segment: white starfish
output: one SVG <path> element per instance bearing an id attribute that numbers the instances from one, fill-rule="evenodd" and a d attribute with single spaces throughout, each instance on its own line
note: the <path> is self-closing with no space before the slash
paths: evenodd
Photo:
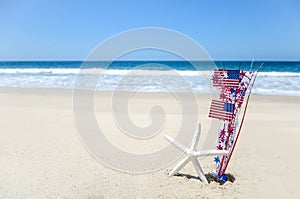
<path id="1" fill-rule="evenodd" d="M 208 185 L 208 182 L 203 171 L 201 166 L 197 159 L 198 157 L 209 156 L 221 155 L 225 155 L 229 153 L 229 151 L 223 150 L 216 150 L 216 149 L 200 151 L 196 151 L 196 148 L 198 144 L 200 136 L 201 129 L 201 125 L 199 122 L 198 124 L 191 143 L 191 146 L 188 148 L 183 145 L 171 137 L 167 135 L 164 136 L 168 141 L 186 154 L 187 156 L 178 163 L 169 174 L 169 176 L 172 176 L 179 172 L 189 161 L 193 161 L 192 162 L 202 182 L 203 182 Z"/>

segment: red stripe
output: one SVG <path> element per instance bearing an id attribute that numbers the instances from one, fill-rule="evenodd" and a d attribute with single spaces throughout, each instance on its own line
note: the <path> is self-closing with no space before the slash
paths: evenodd
<path id="1" fill-rule="evenodd" d="M 222 120 L 231 120 L 232 119 L 232 115 L 215 115 L 209 114 L 209 117 Z"/>
<path id="2" fill-rule="evenodd" d="M 231 113 L 226 112 L 224 111 L 212 110 L 208 113 L 211 115 L 223 115 L 230 116 L 233 114 Z"/>
<path id="3" fill-rule="evenodd" d="M 239 80 L 227 79 L 218 79 L 213 81 L 213 86 L 218 87 L 238 87 L 239 85 Z"/>

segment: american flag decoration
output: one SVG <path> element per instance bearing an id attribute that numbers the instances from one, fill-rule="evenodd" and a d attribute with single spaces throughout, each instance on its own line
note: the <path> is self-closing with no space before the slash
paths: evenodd
<path id="1" fill-rule="evenodd" d="M 220 69 L 216 69 L 214 70 L 213 81 L 213 86 L 218 87 L 216 88 L 221 88 L 225 86 L 230 87 L 238 87 L 241 79 L 240 78 L 240 71 L 238 70 L 232 70 Z"/>
<path id="2" fill-rule="evenodd" d="M 212 100 L 208 116 L 211 118 L 220 120 L 222 121 L 219 132 L 218 137 L 218 141 L 216 147 L 219 150 L 229 150 L 229 155 L 218 156 L 214 158 L 214 163 L 215 161 L 217 167 L 215 172 L 220 178 L 225 173 L 237 141 L 244 121 L 246 111 L 250 97 L 252 89 L 258 73 L 262 65 L 255 72 L 251 71 L 247 72 L 240 70 L 216 69 L 214 71 L 212 79 L 213 86 L 217 88 L 220 92 L 219 99 L 214 99 Z M 243 112 L 243 116 L 239 117 L 239 113 Z M 248 96 L 245 95 L 248 90 Z M 244 101 L 245 103 L 245 107 L 243 107 Z M 239 118 L 241 118 L 241 122 L 239 122 Z"/>
<path id="3" fill-rule="evenodd" d="M 226 120 L 230 121 L 232 119 L 234 110 L 234 104 L 229 102 L 224 102 L 220 100 L 212 100 L 210 111 L 209 113 L 209 117 L 215 118 L 217 119 Z"/>

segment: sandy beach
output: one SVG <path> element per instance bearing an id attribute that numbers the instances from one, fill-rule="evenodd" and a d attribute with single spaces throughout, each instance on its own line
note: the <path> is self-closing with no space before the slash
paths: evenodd
<path id="1" fill-rule="evenodd" d="M 176 165 L 173 164 L 164 169 L 152 173 L 142 174 L 131 174 L 114 170 L 103 165 L 89 154 L 81 142 L 74 124 L 72 105 L 72 90 L 59 89 L 0 88 L 0 198 L 298 198 L 300 194 L 299 170 L 300 158 L 298 146 L 300 146 L 299 121 L 300 97 L 252 95 L 245 123 L 227 172 L 232 174 L 237 180 L 233 183 L 227 182 L 222 186 L 214 182 L 204 185 L 199 179 L 183 177 L 168 177 L 168 172 Z M 127 145 L 125 136 L 121 138 L 113 134 L 115 132 L 110 110 L 106 106 L 110 101 L 110 92 L 100 92 L 96 97 L 98 103 L 95 107 L 97 117 L 104 121 L 104 127 L 108 133 L 108 139 L 118 147 L 131 151 L 139 147 L 142 152 L 146 152 L 162 147 L 166 144 L 162 136 L 166 134 L 172 135 L 173 130 L 177 129 L 176 116 L 181 114 L 177 103 L 164 93 L 139 93 L 130 109 L 133 118 L 142 125 L 150 119 L 145 115 L 152 104 L 163 103 L 171 121 L 167 123 L 164 130 L 152 140 L 149 145 L 144 141 L 135 145 Z M 206 174 L 215 168 L 211 157 L 200 160 Z M 179 173 L 198 176 L 191 163 Z M 209 96 L 202 96 L 200 106 L 208 109 L 209 101 Z M 208 119 L 203 119 L 203 132 L 207 131 Z"/>

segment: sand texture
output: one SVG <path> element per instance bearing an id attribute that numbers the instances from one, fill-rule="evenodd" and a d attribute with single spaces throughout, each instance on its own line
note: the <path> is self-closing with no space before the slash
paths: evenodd
<path id="1" fill-rule="evenodd" d="M 80 140 L 73 117 L 72 102 L 72 90 L 53 89 L 0 88 L 0 198 L 298 198 L 300 194 L 300 173 L 299 168 L 300 162 L 299 148 L 300 144 L 300 97 L 266 96 L 253 95 L 250 102 L 245 123 L 227 172 L 231 173 L 237 180 L 233 183 L 228 182 L 221 186 L 215 182 L 205 185 L 199 180 L 191 163 L 179 173 L 191 175 L 191 177 L 183 176 L 167 177 L 168 172 L 174 167 L 175 163 L 155 172 L 144 174 L 131 174 L 114 170 L 103 165 L 88 153 Z M 149 108 L 154 104 L 163 104 L 168 117 L 168 122 L 160 134 L 149 140 L 128 144 L 130 140 L 124 135 L 119 135 L 112 116 L 111 110 L 108 106 L 110 99 L 110 92 L 101 92 L 96 95 L 96 103 L 95 108 L 97 118 L 103 122 L 103 128 L 108 139 L 118 147 L 133 153 L 138 149 L 141 154 L 164 147 L 167 143 L 163 138 L 164 134 L 173 135 L 178 127 L 178 116 L 180 116 L 180 108 L 172 96 L 161 93 L 138 93 L 130 106 L 131 118 L 139 125 L 146 125 L 149 121 Z M 206 174 L 216 168 L 211 157 L 200 160 Z M 210 96 L 202 96 L 199 107 L 208 110 Z M 203 113 L 203 132 L 207 131 L 209 121 Z M 116 110 L 116 114 L 122 114 L 122 110 Z"/>

